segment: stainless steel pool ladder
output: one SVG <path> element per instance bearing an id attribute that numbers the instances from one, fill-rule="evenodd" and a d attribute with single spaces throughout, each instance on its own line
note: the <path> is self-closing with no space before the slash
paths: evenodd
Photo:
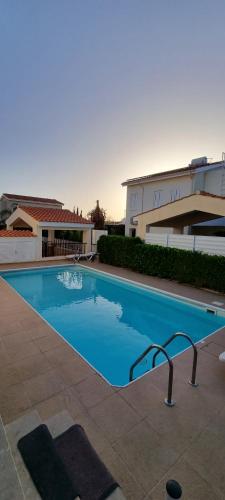
<path id="1" fill-rule="evenodd" d="M 172 398 L 173 380 L 173 363 L 165 348 L 175 339 L 178 337 L 182 337 L 187 339 L 191 345 L 194 351 L 193 358 L 192 372 L 191 379 L 189 382 L 193 387 L 197 387 L 198 385 L 196 382 L 196 373 L 197 365 L 198 353 L 197 349 L 190 336 L 182 332 L 177 332 L 170 337 L 163 345 L 151 344 L 137 359 L 132 365 L 130 369 L 129 378 L 129 382 L 133 381 L 133 373 L 134 369 L 145 357 L 151 350 L 156 349 L 156 351 L 153 357 L 152 364 L 153 369 L 155 365 L 156 358 L 161 351 L 164 354 L 167 360 L 169 367 L 168 392 L 167 399 L 166 397 L 164 401 L 167 406 L 174 406 L 175 402 Z"/>

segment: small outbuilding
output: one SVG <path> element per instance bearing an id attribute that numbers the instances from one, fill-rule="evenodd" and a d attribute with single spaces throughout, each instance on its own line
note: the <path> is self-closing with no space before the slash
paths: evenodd
<path id="1" fill-rule="evenodd" d="M 9 230 L 12 238 L 12 233 L 18 240 L 19 234 L 29 236 L 27 234 L 35 236 L 35 244 L 36 248 L 30 259 L 26 257 L 26 260 L 40 260 L 44 257 L 53 257 L 73 254 L 79 252 L 83 253 L 91 251 L 91 231 L 94 226 L 89 220 L 68 210 L 60 208 L 49 208 L 37 206 L 33 206 L 19 205 L 6 221 L 7 227 L 6 233 L 9 235 Z M 55 231 L 69 231 L 78 231 L 82 236 L 80 241 L 67 241 L 56 238 Z M 25 259 L 20 259 L 21 255 L 16 254 L 13 262 Z M 0 261 L 2 261 L 1 256 L 0 250 Z"/>

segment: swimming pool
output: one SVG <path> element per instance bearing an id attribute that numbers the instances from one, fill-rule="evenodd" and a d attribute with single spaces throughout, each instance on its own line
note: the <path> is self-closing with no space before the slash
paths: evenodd
<path id="1" fill-rule="evenodd" d="M 132 364 L 141 353 L 152 343 L 162 344 L 174 333 L 180 331 L 189 334 L 194 342 L 198 341 L 225 325 L 225 316 L 218 314 L 210 314 L 206 312 L 205 308 L 194 305 L 134 283 L 77 265 L 51 267 L 2 272 L 1 276 L 78 352 L 112 385 L 123 386 L 129 383 L 129 371 Z M 187 341 L 182 338 L 178 338 L 167 348 L 169 355 L 174 356 L 188 347 Z M 135 370 L 135 378 L 145 373 L 151 366 L 153 351 Z M 157 364 L 164 362 L 164 358 L 160 354 L 157 359 Z"/>

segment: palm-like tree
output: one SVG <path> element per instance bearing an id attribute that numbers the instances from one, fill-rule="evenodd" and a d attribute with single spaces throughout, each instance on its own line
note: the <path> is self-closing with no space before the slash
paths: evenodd
<path id="1" fill-rule="evenodd" d="M 104 229 L 105 221 L 106 217 L 106 213 L 104 209 L 99 207 L 99 200 L 97 200 L 96 205 L 96 206 L 91 212 L 87 213 L 91 220 L 91 222 L 95 224 L 95 229 Z"/>

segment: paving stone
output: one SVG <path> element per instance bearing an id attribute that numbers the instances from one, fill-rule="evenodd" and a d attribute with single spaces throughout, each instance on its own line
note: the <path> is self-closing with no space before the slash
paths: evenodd
<path id="1" fill-rule="evenodd" d="M 224 409 L 216 415 L 208 426 L 192 444 L 190 448 L 186 452 L 184 456 L 186 462 L 198 472 L 201 477 L 211 484 L 218 495 L 223 494 L 224 496 L 225 473 L 225 469 L 223 465 L 225 462 L 225 449 L 224 445 L 225 437 L 225 428 L 224 424 L 225 418 L 225 409 Z"/>
<path id="2" fill-rule="evenodd" d="M 120 438 L 117 442 L 112 445 L 114 450 L 118 453 L 121 458 L 126 464 L 129 470 L 138 483 L 143 487 L 146 492 L 150 491 L 178 459 L 179 455 L 173 448 L 164 444 L 163 439 L 159 437 L 146 421 L 142 421 L 131 430 Z"/>
<path id="3" fill-rule="evenodd" d="M 68 411 L 65 410 L 49 418 L 45 421 L 45 423 L 48 427 L 49 430 L 53 437 L 54 438 L 61 434 L 73 425 L 74 425 L 74 421 L 70 414 L 69 415 Z"/>
<path id="4" fill-rule="evenodd" d="M 24 463 L 20 462 L 17 466 L 17 471 L 24 495 L 26 500 L 40 500 L 40 496 L 34 484 L 26 467 Z"/>
<path id="5" fill-rule="evenodd" d="M 137 483 L 133 476 L 128 469 L 127 465 L 123 462 L 117 453 L 109 446 L 99 454 L 102 460 L 122 489 L 122 491 L 126 497 L 127 500 L 143 500 L 146 492 L 144 490 L 141 485 Z M 119 495 L 119 492 L 116 494 Z"/>
<path id="6" fill-rule="evenodd" d="M 28 395 L 32 404 L 36 404 L 44 400 L 49 398 L 53 395 L 58 393 L 65 388 L 65 384 L 62 379 L 58 374 L 57 370 L 51 370 L 46 373 L 33 378 L 24 382 L 24 385 Z"/>
<path id="7" fill-rule="evenodd" d="M 11 493 L 13 491 L 18 491 L 18 495 L 21 490 L 18 479 L 17 474 L 11 454 L 9 450 L 6 450 L 1 452 L 0 459 L 0 498 L 7 498 L 7 496 L 10 489 Z"/>
<path id="8" fill-rule="evenodd" d="M 65 342 L 56 334 L 53 336 L 49 336 L 36 339 L 35 338 L 35 343 L 38 347 L 41 352 L 47 352 L 55 348 L 65 344 Z"/>
<path id="9" fill-rule="evenodd" d="M 90 377 L 76 385 L 76 390 L 82 403 L 88 408 L 91 408 L 111 395 L 114 394 L 115 391 L 112 386 L 111 386 L 98 375 L 94 377 Z"/>
<path id="10" fill-rule="evenodd" d="M 151 493 L 146 496 L 145 500 L 165 500 L 165 492 L 166 482 L 170 479 L 174 479 L 179 482 L 182 488 L 182 500 L 224 500 L 224 494 L 217 493 L 213 488 L 213 483 L 211 484 L 202 478 L 193 467 L 192 467 L 182 458 L 175 466 L 170 469 L 169 473 L 166 474 L 160 482 L 153 490 Z"/>
<path id="11" fill-rule="evenodd" d="M 5 427 L 6 434 L 12 453 L 14 459 L 16 464 L 20 463 L 22 462 L 22 458 L 17 447 L 18 440 L 30 432 L 42 423 L 37 411 L 32 411 L 8 424 Z"/>
<path id="12" fill-rule="evenodd" d="M 75 356 L 74 355 L 74 350 L 71 348 L 64 342 L 64 344 L 59 347 L 52 348 L 52 349 L 45 352 L 45 355 L 49 362 L 53 367 L 56 367 L 64 363 L 67 363 L 67 361 L 73 361 Z"/>
<path id="13" fill-rule="evenodd" d="M 112 442 L 116 441 L 119 437 L 128 432 L 137 422 L 141 420 L 141 417 L 116 393 L 104 400 L 99 404 L 95 406 L 89 410 L 91 416 L 95 421 L 98 426 L 104 431 L 108 439 Z"/>
<path id="14" fill-rule="evenodd" d="M 9 387 L 0 388 L 0 402 L 1 414 L 4 424 L 8 423 L 15 419 L 20 414 L 26 410 L 30 408 L 31 404 L 26 390 L 23 384 L 16 384 Z"/>
<path id="15" fill-rule="evenodd" d="M 5 430 L 3 424 L 1 417 L 0 418 L 0 454 L 3 451 L 8 449 L 8 442 L 7 442 Z"/>
<path id="16" fill-rule="evenodd" d="M 80 400 L 79 401 L 78 395 L 76 390 L 76 386 L 71 386 L 66 388 L 62 391 L 54 396 L 36 405 L 36 408 L 41 418 L 44 420 L 66 409 L 73 417 L 78 415 L 84 411 L 84 407 Z"/>

